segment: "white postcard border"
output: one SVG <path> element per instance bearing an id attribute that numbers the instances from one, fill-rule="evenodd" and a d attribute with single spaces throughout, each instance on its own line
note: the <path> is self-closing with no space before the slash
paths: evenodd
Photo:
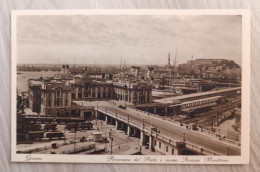
<path id="1" fill-rule="evenodd" d="M 250 118 L 250 10 L 34 10 L 26 11 L 18 10 L 16 11 L 12 11 L 11 22 L 12 26 L 11 31 L 11 56 L 12 61 L 11 72 L 12 77 L 11 82 L 12 87 L 11 90 L 11 162 L 37 162 L 80 163 L 119 163 L 164 164 L 248 164 L 249 162 Z M 16 80 L 16 58 L 17 54 L 16 43 L 16 18 L 21 15 L 242 15 L 242 106 L 241 125 L 241 156 L 189 156 L 149 155 L 62 155 L 24 154 L 17 154 L 16 151 Z"/>

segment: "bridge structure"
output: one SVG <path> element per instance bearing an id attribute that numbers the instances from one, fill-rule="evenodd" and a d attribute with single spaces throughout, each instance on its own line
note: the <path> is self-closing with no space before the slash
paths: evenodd
<path id="1" fill-rule="evenodd" d="M 128 109 L 126 110 L 114 107 L 108 106 L 96 106 L 94 114 L 95 118 L 106 121 L 106 123 L 111 125 L 115 125 L 117 129 L 124 131 L 127 136 L 132 137 L 138 137 L 140 140 L 140 145 L 146 146 L 153 151 L 159 152 L 165 155 L 183 155 L 186 149 L 194 153 L 200 155 L 240 155 L 240 148 L 237 146 L 228 145 L 218 140 L 213 140 L 209 138 L 203 134 L 199 134 L 199 132 L 188 130 L 178 126 L 170 124 L 166 121 L 161 121 L 142 112 L 138 111 L 138 113 L 132 109 Z"/>
<path id="2" fill-rule="evenodd" d="M 140 140 L 139 145 L 142 146 L 148 146 L 151 150 L 155 151 L 156 150 L 163 153 L 163 154 L 180 155 L 185 148 L 185 142 L 172 139 L 159 133 L 156 126 L 151 126 L 149 127 L 144 124 L 144 119 L 143 119 L 141 124 L 130 119 L 129 116 L 126 118 L 119 115 L 117 113 L 113 114 L 105 109 L 98 107 L 96 108 L 95 109 L 95 117 L 98 119 L 104 120 L 107 124 L 114 125 L 115 125 L 117 130 L 123 130 L 127 136 L 134 137 L 138 137 Z M 167 147 L 168 151 L 163 149 Z"/>

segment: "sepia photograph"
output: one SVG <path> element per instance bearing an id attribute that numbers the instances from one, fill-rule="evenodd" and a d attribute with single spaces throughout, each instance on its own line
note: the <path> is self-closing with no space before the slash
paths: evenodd
<path id="1" fill-rule="evenodd" d="M 12 161 L 27 162 L 62 162 L 85 163 L 109 163 L 202 164 L 248 164 L 249 154 L 249 118 L 250 92 L 249 15 L 248 11 L 228 10 L 95 10 L 40 11 L 12 11 Z"/>

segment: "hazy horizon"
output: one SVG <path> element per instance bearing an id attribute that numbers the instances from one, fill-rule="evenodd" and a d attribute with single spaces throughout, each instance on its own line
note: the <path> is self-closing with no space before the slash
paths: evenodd
<path id="1" fill-rule="evenodd" d="M 165 65 L 168 61 L 168 53 L 171 53 L 171 63 L 173 66 L 175 55 L 177 64 L 185 64 L 188 60 L 195 59 L 225 59 L 232 60 L 241 66 L 242 48 L 242 20 L 241 16 L 216 16 L 218 15 L 206 16 L 201 15 L 195 16 L 178 16 L 174 15 L 168 16 L 128 16 L 124 15 L 120 16 L 78 16 L 80 15 L 64 16 L 17 16 L 17 63 L 22 64 L 39 64 L 44 61 L 47 64 L 66 64 L 80 64 L 90 64 L 94 65 L 107 64 L 116 65 L 120 63 L 122 57 L 122 64 L 135 65 Z"/>

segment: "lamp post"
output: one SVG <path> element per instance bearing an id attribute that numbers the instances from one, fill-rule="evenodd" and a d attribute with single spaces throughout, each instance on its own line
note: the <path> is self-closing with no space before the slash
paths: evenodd
<path id="1" fill-rule="evenodd" d="M 146 119 L 142 118 L 142 125 L 144 128 L 144 120 Z"/>
<path id="2" fill-rule="evenodd" d="M 113 137 L 109 138 L 111 139 L 111 156 L 112 154 L 112 147 L 113 141 Z"/>
<path id="3" fill-rule="evenodd" d="M 65 144 L 66 136 L 66 124 L 63 129 L 64 129 L 64 142 Z"/>
<path id="4" fill-rule="evenodd" d="M 105 127 L 105 151 L 107 151 L 107 138 L 106 133 L 107 127 Z"/>
<path id="5" fill-rule="evenodd" d="M 142 154 L 142 144 L 143 143 L 139 142 L 140 154 Z"/>
<path id="6" fill-rule="evenodd" d="M 229 118 L 227 119 L 228 121 L 228 128 L 227 139 L 229 139 Z M 227 154 L 229 157 L 229 143 L 228 146 Z"/>
<path id="7" fill-rule="evenodd" d="M 76 133 L 77 129 L 75 127 L 74 131 L 75 135 L 74 133 L 74 152 L 75 154 L 76 146 Z"/>
<path id="8" fill-rule="evenodd" d="M 110 129 L 109 138 L 110 136 L 111 146 L 111 150 L 110 154 L 112 155 L 112 148 L 113 144 L 112 146 L 113 142 L 112 131 L 112 129 Z"/>
<path id="9" fill-rule="evenodd" d="M 186 141 L 185 136 L 185 132 L 182 132 L 183 136 L 183 141 L 185 142 Z"/>

